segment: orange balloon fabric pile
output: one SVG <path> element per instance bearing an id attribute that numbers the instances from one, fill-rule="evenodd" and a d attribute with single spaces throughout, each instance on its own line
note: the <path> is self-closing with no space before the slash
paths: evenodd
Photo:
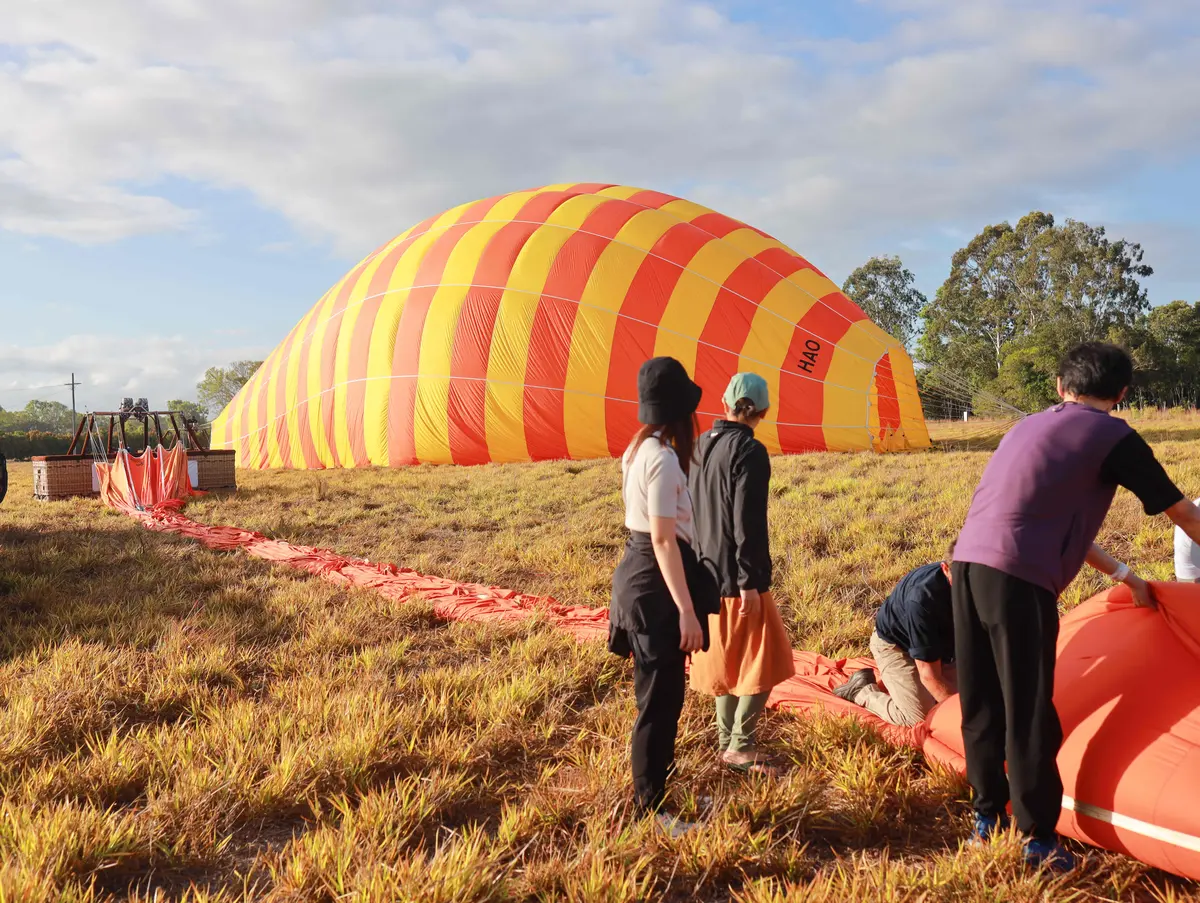
<path id="1" fill-rule="evenodd" d="M 1137 608 L 1126 586 L 1115 587 L 1074 608 L 1061 621 L 1054 697 L 1066 737 L 1058 759 L 1066 793 L 1058 831 L 1069 837 L 1129 855 L 1151 865 L 1193 879 L 1200 879 L 1200 584 L 1156 583 L 1159 611 Z M 924 749 L 928 758 L 964 770 L 960 709 L 956 695 L 930 713 Z"/>

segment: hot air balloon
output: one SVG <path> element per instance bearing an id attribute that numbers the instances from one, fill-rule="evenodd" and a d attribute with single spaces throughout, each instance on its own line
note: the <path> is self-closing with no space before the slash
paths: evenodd
<path id="1" fill-rule="evenodd" d="M 693 203 L 655 191 L 603 184 L 563 184 L 503 195 L 463 205 L 420 223 L 366 257 L 311 308 L 213 424 L 213 448 L 236 448 L 241 467 L 325 468 L 443 463 L 466 464 L 617 456 L 636 430 L 636 374 L 643 360 L 659 354 L 679 358 L 703 389 L 701 423 L 721 415 L 721 394 L 734 372 L 755 371 L 768 380 L 774 405 L 758 434 L 770 451 L 897 450 L 929 446 L 911 360 L 904 350 L 806 259 L 758 229 Z"/>

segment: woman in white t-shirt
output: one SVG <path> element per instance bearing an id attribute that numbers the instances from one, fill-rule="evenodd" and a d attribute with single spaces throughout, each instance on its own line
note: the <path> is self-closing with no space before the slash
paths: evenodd
<path id="1" fill-rule="evenodd" d="M 1200 547 L 1181 528 L 1175 527 L 1175 570 L 1176 580 L 1181 582 L 1200 583 Z M 1200 506 L 1200 498 L 1194 503 Z"/>
<path id="2" fill-rule="evenodd" d="M 633 728 L 631 750 L 635 806 L 643 814 L 658 813 L 663 804 L 667 779 L 673 769 L 678 721 L 684 700 L 686 655 L 707 647 L 707 615 L 720 610 L 717 584 L 698 562 L 693 547 L 692 508 L 687 479 L 697 428 L 695 415 L 702 393 L 677 360 L 661 356 L 645 362 L 638 374 L 639 420 L 643 425 L 622 457 L 625 524 L 631 533 L 623 557 L 614 574 L 610 618 L 609 650 L 625 658 L 632 654 L 638 715 Z"/>

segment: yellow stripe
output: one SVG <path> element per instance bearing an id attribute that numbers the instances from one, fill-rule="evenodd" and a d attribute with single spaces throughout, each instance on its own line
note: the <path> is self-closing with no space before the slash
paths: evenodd
<path id="1" fill-rule="evenodd" d="M 891 351 L 893 374 L 896 383 L 902 423 L 907 448 L 929 448 L 931 443 L 919 395 L 912 360 L 900 347 L 896 346 Z"/>
<path id="2" fill-rule="evenodd" d="M 246 448 L 246 463 L 257 468 L 262 454 L 264 442 L 263 431 L 259 428 L 264 424 L 260 410 L 259 394 L 262 386 L 266 379 L 267 369 L 271 362 L 270 358 L 262 364 L 243 388 L 246 395 L 248 410 Z M 277 357 L 277 351 L 272 353 L 271 357 Z"/>
<path id="3" fill-rule="evenodd" d="M 756 437 L 773 453 L 780 453 L 781 447 L 778 430 L 779 397 L 781 389 L 781 369 L 787 366 L 787 355 L 795 330 L 794 326 L 815 304 L 815 300 L 787 281 L 780 281 L 771 289 L 754 315 L 750 331 L 739 359 L 739 371 L 758 373 L 767 381 L 771 406 L 766 419 L 756 430 Z M 812 391 L 819 391 L 820 383 L 812 381 Z"/>
<path id="4" fill-rule="evenodd" d="M 678 223 L 677 218 L 652 210 L 646 210 L 634 215 L 602 251 L 589 276 L 574 323 L 564 394 L 564 428 L 569 457 L 578 459 L 608 456 L 605 398 L 617 315 L 628 293 L 630 285 L 647 254 L 664 233 Z"/>
<path id="5" fill-rule="evenodd" d="M 443 284 L 438 287 L 432 299 L 425 319 L 420 346 L 415 408 L 415 450 L 418 460 L 429 463 L 452 463 L 449 435 L 449 390 L 454 336 L 466 295 L 473 280 L 481 256 L 490 240 L 507 223 L 491 221 L 494 214 L 489 213 L 487 222 L 469 228 L 459 239 L 449 255 L 443 276 Z"/>
<path id="6" fill-rule="evenodd" d="M 308 428 L 307 423 L 301 423 L 298 408 L 302 399 L 307 397 L 306 372 L 306 361 L 302 352 L 303 341 L 328 296 L 327 294 L 309 310 L 299 323 L 293 349 L 287 363 L 285 379 L 285 424 L 289 438 L 290 461 L 284 464 L 296 469 L 306 469 L 308 465 L 303 454 L 301 439 L 302 431 Z"/>
<path id="7" fill-rule="evenodd" d="M 710 209 L 683 199 L 677 199 L 664 205 L 659 209 L 678 218 L 681 222 L 691 222 L 700 217 L 714 212 Z"/>
<path id="8" fill-rule="evenodd" d="M 267 391 L 266 419 L 264 425 L 266 448 L 266 468 L 280 467 L 281 457 L 279 435 L 280 423 L 275 419 L 278 414 L 275 387 L 280 376 L 280 370 L 287 358 L 287 351 L 296 332 L 294 328 L 263 365 L 264 369 L 270 367 Z"/>
<path id="9" fill-rule="evenodd" d="M 340 466 L 350 468 L 356 466 L 351 443 L 350 426 L 353 412 L 348 410 L 349 379 L 352 347 L 356 323 L 362 311 L 362 304 L 373 278 L 395 244 L 391 241 L 387 247 L 364 268 L 347 299 L 346 306 L 339 325 L 335 352 L 334 377 L 335 442 Z"/>
<path id="10" fill-rule="evenodd" d="M 853 429 L 824 429 L 826 445 L 831 450 L 870 449 L 872 441 L 869 425 L 869 394 L 879 350 L 877 339 L 865 331 L 851 327 L 835 347 L 824 387 L 824 422 L 841 425 L 861 424 L 855 437 Z"/>
<path id="11" fill-rule="evenodd" d="M 225 449 L 229 447 L 228 422 L 226 415 L 227 408 L 218 414 L 211 424 L 210 441 L 211 448 L 216 449 Z"/>
<path id="12" fill-rule="evenodd" d="M 547 224 L 537 229 L 528 239 L 513 266 L 499 306 L 493 338 L 489 350 L 488 379 L 485 407 L 486 436 L 491 461 L 502 462 L 528 460 L 529 454 L 525 437 L 523 415 L 524 389 L 529 347 L 535 313 L 550 269 L 564 243 L 594 210 L 610 198 L 594 194 L 576 196 L 561 204 L 547 220 Z"/>
<path id="13" fill-rule="evenodd" d="M 603 198 L 626 200 L 644 190 L 640 188 L 627 186 L 613 186 L 601 190 L 595 194 Z"/>
<path id="14" fill-rule="evenodd" d="M 364 430 L 368 457 L 374 466 L 386 466 L 390 463 L 388 447 L 389 439 L 388 410 L 396 340 L 402 314 L 419 267 L 430 247 L 442 233 L 432 229 L 424 234 L 417 236 L 396 262 L 384 296 L 376 313 L 371 332 L 364 400 Z"/>
<path id="15" fill-rule="evenodd" d="M 706 243 L 696 254 L 677 282 L 663 314 L 655 342 L 654 356 L 671 356 L 683 363 L 689 374 L 694 374 L 697 352 L 697 341 L 710 315 L 721 285 L 745 258 L 737 249 L 715 239 Z"/>

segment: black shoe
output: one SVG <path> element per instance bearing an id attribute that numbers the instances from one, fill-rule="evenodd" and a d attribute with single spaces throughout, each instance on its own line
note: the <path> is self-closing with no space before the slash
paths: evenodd
<path id="1" fill-rule="evenodd" d="M 855 672 L 845 684 L 833 690 L 834 695 L 853 703 L 859 691 L 868 686 L 876 685 L 876 679 L 874 670 L 870 668 L 864 668 Z"/>

